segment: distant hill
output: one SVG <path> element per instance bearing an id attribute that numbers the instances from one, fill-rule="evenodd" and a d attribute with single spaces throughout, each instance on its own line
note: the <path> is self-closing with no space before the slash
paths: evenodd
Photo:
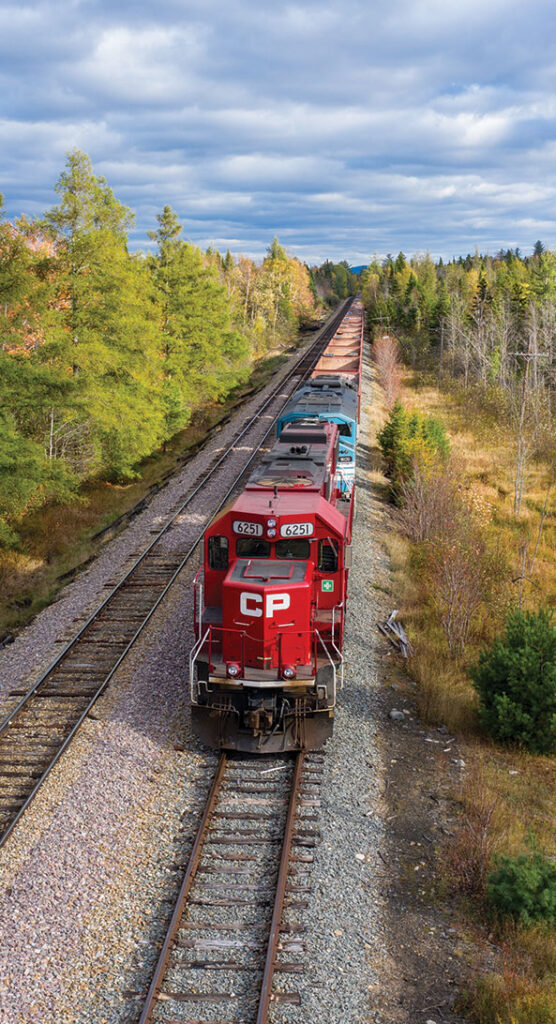
<path id="1" fill-rule="evenodd" d="M 360 266 L 350 267 L 350 271 L 355 274 L 360 275 L 363 270 L 367 269 L 367 265 L 362 265 Z"/>

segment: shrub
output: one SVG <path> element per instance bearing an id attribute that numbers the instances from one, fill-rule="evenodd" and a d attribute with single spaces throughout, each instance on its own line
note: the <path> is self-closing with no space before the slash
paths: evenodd
<path id="1" fill-rule="evenodd" d="M 556 997 L 550 983 L 540 985 L 533 980 L 506 969 L 502 975 L 488 974 L 478 978 L 470 991 L 466 993 L 460 1003 L 461 1009 L 470 1014 L 470 1019 L 478 1024 L 553 1024 L 556 1019 Z"/>
<path id="2" fill-rule="evenodd" d="M 462 814 L 458 828 L 445 849 L 444 862 L 448 883 L 454 892 L 460 892 L 469 897 L 484 897 L 487 878 L 491 869 L 496 849 L 500 845 L 503 826 L 501 811 L 496 795 L 488 789 L 486 771 L 483 763 L 479 763 L 469 774 L 462 789 Z"/>
<path id="3" fill-rule="evenodd" d="M 442 424 L 433 418 L 423 416 L 417 412 L 409 413 L 400 402 L 396 401 L 392 409 L 389 419 L 376 438 L 386 463 L 386 474 L 391 478 L 391 495 L 396 504 L 401 504 L 403 484 L 412 477 L 415 465 L 430 466 L 439 460 L 444 460 L 449 454 L 450 446 Z"/>
<path id="4" fill-rule="evenodd" d="M 447 538 L 454 535 L 454 527 L 464 514 L 468 517 L 468 510 L 463 505 L 457 471 L 451 460 L 430 470 L 419 464 L 415 465 L 412 477 L 401 485 L 400 492 L 402 507 L 396 516 L 404 533 L 415 544 Z"/>
<path id="5" fill-rule="evenodd" d="M 536 612 L 524 612 L 515 608 L 509 612 L 504 636 L 497 638 L 491 648 L 481 651 L 477 664 L 470 667 L 470 674 L 480 699 L 480 717 L 483 724 L 494 737 L 502 741 L 520 742 L 532 752 L 547 754 L 556 751 L 556 631 L 552 624 L 552 612 L 542 609 Z"/>
<path id="6" fill-rule="evenodd" d="M 434 544 L 429 545 L 427 564 L 427 578 L 432 600 L 440 615 L 440 623 L 445 633 L 451 655 L 463 654 L 469 639 L 472 628 L 482 606 L 486 606 L 495 592 L 500 574 L 505 570 L 498 553 L 489 542 L 488 537 L 467 511 L 467 518 L 463 513 L 454 519 L 451 535 L 437 540 Z"/>
<path id="7" fill-rule="evenodd" d="M 538 921 L 544 921 L 551 925 L 556 924 L 556 866 L 538 850 L 533 849 L 529 854 L 522 854 L 517 857 L 502 856 L 495 861 L 497 867 L 488 875 L 486 889 L 488 902 L 499 915 L 513 918 L 526 926 Z"/>

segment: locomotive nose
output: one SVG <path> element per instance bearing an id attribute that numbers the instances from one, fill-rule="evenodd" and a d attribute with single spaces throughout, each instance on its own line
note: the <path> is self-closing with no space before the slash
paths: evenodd
<path id="1" fill-rule="evenodd" d="M 223 619 L 229 626 L 223 634 L 223 656 L 225 661 L 241 662 L 246 668 L 280 671 L 284 665 L 307 664 L 311 659 L 310 624 L 311 600 L 311 564 L 305 561 L 238 560 L 227 575 L 222 590 Z"/>

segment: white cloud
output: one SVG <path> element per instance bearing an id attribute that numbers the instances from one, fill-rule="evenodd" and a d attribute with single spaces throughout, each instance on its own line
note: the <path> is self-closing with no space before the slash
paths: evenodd
<path id="1" fill-rule="evenodd" d="M 109 92 L 112 101 L 117 100 L 134 104 L 167 102 L 174 106 L 179 96 L 184 95 L 195 79 L 193 70 L 203 50 L 198 32 L 174 28 L 156 28 L 132 29 L 125 27 L 115 27 L 103 32 L 87 60 L 81 64 L 80 73 L 82 79 L 93 87 L 97 86 Z"/>

